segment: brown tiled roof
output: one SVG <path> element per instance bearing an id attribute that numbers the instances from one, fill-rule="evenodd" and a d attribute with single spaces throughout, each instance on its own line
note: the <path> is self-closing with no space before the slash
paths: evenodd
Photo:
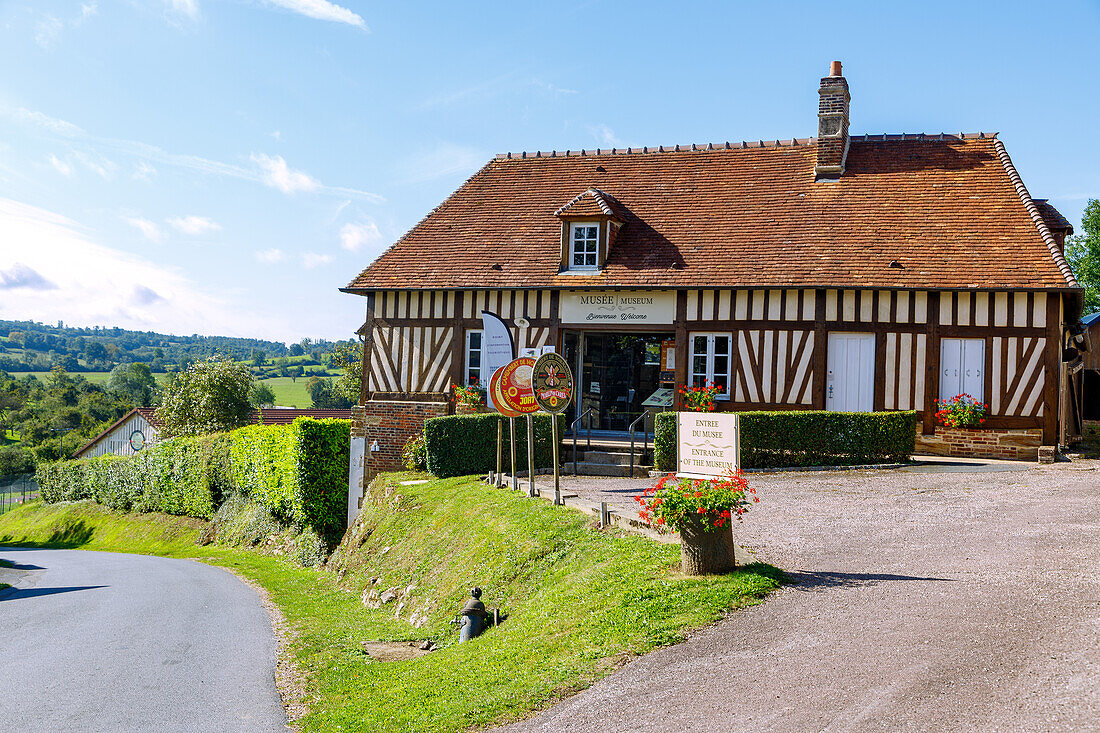
<path id="1" fill-rule="evenodd" d="M 554 212 L 557 217 L 580 217 L 589 216 L 610 217 L 622 219 L 624 214 L 621 205 L 610 196 L 596 188 L 589 188 L 580 194 Z"/>
<path id="2" fill-rule="evenodd" d="M 1057 232 L 1062 232 L 1066 234 L 1072 234 L 1074 230 L 1072 224 L 1052 205 L 1045 199 L 1033 199 L 1043 219 L 1051 230 Z"/>
<path id="3" fill-rule="evenodd" d="M 251 421 L 259 424 L 270 425 L 276 425 L 289 424 L 299 417 L 311 417 L 317 419 L 333 418 L 346 420 L 351 419 L 351 411 L 347 409 L 300 409 L 278 408 L 266 408 L 259 410 L 253 410 Z"/>
<path id="4" fill-rule="evenodd" d="M 346 290 L 429 288 L 588 287 L 764 287 L 1065 288 L 1076 286 L 1052 235 L 998 139 L 984 134 L 852 136 L 845 174 L 838 180 L 814 182 L 815 139 L 752 143 L 497 156 L 351 282 Z M 560 206 L 586 188 L 604 192 L 619 203 L 623 225 L 602 272 L 587 276 L 560 273 Z M 888 267 L 896 259 L 904 268 Z"/>

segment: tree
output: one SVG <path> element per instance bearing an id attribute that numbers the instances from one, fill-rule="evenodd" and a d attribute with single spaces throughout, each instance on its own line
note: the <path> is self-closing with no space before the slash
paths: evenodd
<path id="1" fill-rule="evenodd" d="M 353 403 L 341 394 L 333 390 L 332 386 L 329 380 L 314 376 L 309 379 L 306 386 L 307 390 L 310 395 L 314 408 L 321 409 L 348 409 Z"/>
<path id="2" fill-rule="evenodd" d="M 302 356 L 305 352 L 305 350 L 301 344 L 295 343 L 290 346 L 289 351 L 290 356 Z"/>
<path id="3" fill-rule="evenodd" d="M 161 406 L 156 410 L 156 415 L 163 423 L 167 437 L 187 436 L 226 431 L 248 424 L 252 408 L 249 398 L 254 380 L 247 366 L 224 357 L 212 357 L 206 360 L 195 362 L 185 371 L 179 374 L 165 390 Z"/>
<path id="4" fill-rule="evenodd" d="M 156 382 L 149 367 L 143 363 L 138 362 L 130 364 L 120 364 L 112 369 L 107 383 L 108 388 L 125 396 L 137 406 L 152 406 L 157 392 Z"/>
<path id="5" fill-rule="evenodd" d="M 288 374 L 292 380 L 292 382 L 296 382 L 297 378 L 302 376 L 304 371 L 303 367 L 299 365 L 295 365 L 288 369 Z"/>
<path id="6" fill-rule="evenodd" d="M 1086 314 L 1100 310 L 1100 200 L 1090 199 L 1083 214 L 1082 221 L 1082 233 L 1068 238 L 1066 244 L 1066 258 L 1080 285 L 1085 288 L 1083 311 Z"/>
<path id="7" fill-rule="evenodd" d="M 12 446 L 0 447 L 0 476 L 7 476 L 34 473 L 36 468 L 33 454 L 28 449 Z"/>
<path id="8" fill-rule="evenodd" d="M 360 346 L 351 342 L 346 342 L 337 345 L 333 350 L 331 355 L 333 367 L 345 369 L 343 374 L 336 379 L 335 391 L 347 400 L 351 406 L 359 403 L 360 393 L 360 384 L 362 372 L 362 350 Z"/>
<path id="9" fill-rule="evenodd" d="M 96 342 L 88 343 L 85 352 L 85 359 L 89 361 L 102 361 L 107 360 L 109 355 L 107 349 L 102 343 Z"/>
<path id="10" fill-rule="evenodd" d="M 274 393 L 270 387 L 261 381 L 256 381 L 250 392 L 250 400 L 253 406 L 257 408 L 274 405 L 275 399 Z"/>
<path id="11" fill-rule="evenodd" d="M 251 354 L 253 365 L 259 367 L 267 363 L 267 356 L 266 352 L 260 349 L 253 349 Z"/>

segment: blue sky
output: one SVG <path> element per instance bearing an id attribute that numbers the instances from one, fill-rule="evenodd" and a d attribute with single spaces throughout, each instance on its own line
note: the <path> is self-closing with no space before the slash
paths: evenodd
<path id="1" fill-rule="evenodd" d="M 841 59 L 852 91 L 852 133 L 998 131 L 1034 197 L 1048 197 L 1076 226 L 1088 197 L 1100 197 L 1100 148 L 1095 141 L 1100 111 L 1100 2 L 990 4 L 784 3 L 376 3 L 342 0 L 0 0 L 0 317 L 193 333 L 247 335 L 294 341 L 304 337 L 348 338 L 363 320 L 363 300 L 337 290 L 496 152 L 783 138 L 816 134 L 817 85 L 832 59 Z"/>

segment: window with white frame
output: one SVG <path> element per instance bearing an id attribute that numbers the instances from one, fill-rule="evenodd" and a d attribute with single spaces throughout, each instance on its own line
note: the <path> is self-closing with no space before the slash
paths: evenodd
<path id="1" fill-rule="evenodd" d="M 482 384 L 482 371 L 481 367 L 482 347 L 482 330 L 470 330 L 466 332 L 466 341 L 465 382 L 467 385 L 472 384 Z"/>
<path id="2" fill-rule="evenodd" d="M 941 400 L 949 400 L 960 394 L 967 394 L 979 402 L 984 402 L 985 346 L 985 339 L 942 338 L 941 343 L 940 376 L 939 395 Z"/>
<path id="3" fill-rule="evenodd" d="M 692 386 L 705 386 L 712 383 L 722 389 L 717 399 L 728 400 L 731 362 L 731 334 L 723 333 L 693 333 L 690 339 L 689 381 Z"/>
<path id="4" fill-rule="evenodd" d="M 591 269 L 596 269 L 598 265 L 598 245 L 599 225 L 594 223 L 587 224 L 571 224 L 570 255 L 569 259 L 570 269 L 580 270 Z"/>

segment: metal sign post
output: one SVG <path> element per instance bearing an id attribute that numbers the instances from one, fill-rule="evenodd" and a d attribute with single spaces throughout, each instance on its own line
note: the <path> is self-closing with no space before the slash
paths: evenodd
<path id="1" fill-rule="evenodd" d="M 554 488 L 554 505 L 564 504 L 560 488 L 559 444 L 557 426 L 558 414 L 564 411 L 572 401 L 574 384 L 571 370 L 564 358 L 553 352 L 547 352 L 538 358 L 533 366 L 532 387 L 538 405 L 551 415 L 553 456 Z M 574 454 L 574 465 L 577 456 Z"/>

